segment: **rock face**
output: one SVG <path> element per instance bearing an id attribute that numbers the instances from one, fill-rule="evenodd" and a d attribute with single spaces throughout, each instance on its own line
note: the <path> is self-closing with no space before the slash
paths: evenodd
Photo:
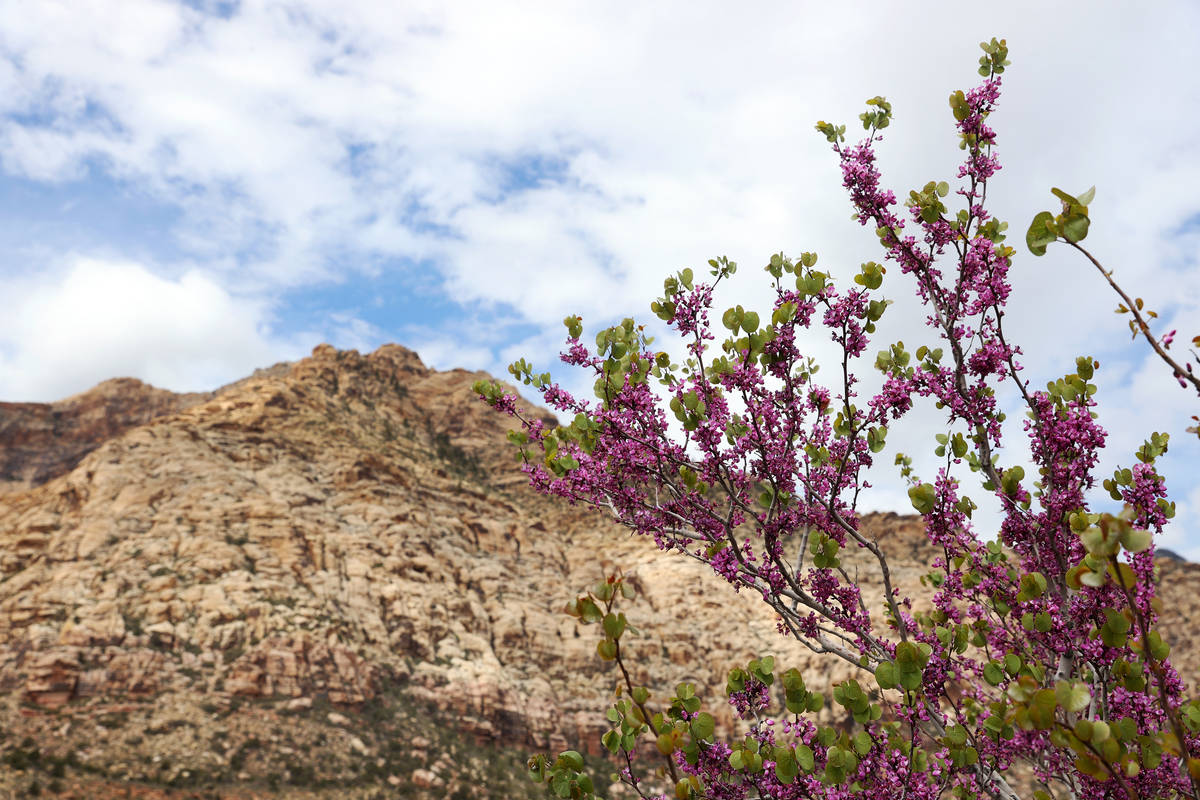
<path id="1" fill-rule="evenodd" d="M 164 414 L 173 413 L 203 400 L 205 395 L 181 395 L 154 388 L 133 378 L 117 378 L 103 383 L 86 392 L 52 404 L 34 403 L 0 403 L 0 491 L 15 491 L 41 485 L 51 478 L 69 471 L 88 453 L 105 441 Z"/>
<path id="2" fill-rule="evenodd" d="M 212 398 L 218 392 L 241 385 L 244 381 L 213 392 L 178 394 L 155 388 L 133 378 L 117 378 L 106 381 L 83 393 L 55 403 L 0 403 L 0 493 L 32 488 L 73 469 L 83 457 L 106 441 L 161 416 L 172 414 Z M 285 374 L 289 364 L 280 365 L 256 371 L 254 378 Z"/>
<path id="3" fill-rule="evenodd" d="M 851 676 L 778 635 L 764 605 L 730 588 L 695 562 L 666 557 L 597 516 L 540 498 L 527 489 L 504 438 L 510 421 L 476 401 L 469 387 L 482 373 L 430 371 L 411 350 L 389 345 L 367 356 L 323 346 L 295 365 L 281 365 L 208 395 L 172 395 L 132 381 L 112 381 L 54 406 L 0 405 L 0 465 L 16 488 L 0 496 L 0 753 L 37 753 L 41 761 L 101 776 L 106 786 L 285 788 L 301 798 L 301 787 L 337 787 L 332 797 L 365 797 L 397 787 L 431 797 L 479 797 L 479 771 L 521 760 L 493 747 L 597 749 L 613 675 L 594 657 L 595 635 L 560 612 L 565 602 L 619 566 L 641 590 L 642 599 L 625 609 L 644 636 L 635 641 L 640 677 L 666 696 L 677 681 L 691 680 L 716 699 L 729 666 L 767 652 L 826 683 Z M 914 587 L 929 557 L 918 522 L 894 515 L 873 515 L 865 523 L 894 557 L 893 578 L 902 587 Z M 1166 628 L 1189 653 L 1200 652 L 1183 625 L 1200 582 L 1197 566 L 1173 562 L 1169 568 Z M 533 790 L 503 771 L 486 781 L 507 797 Z M 477 768 L 449 758 L 466 743 Z M 104 796 L 96 782 L 78 796 Z M 454 740 L 437 718 L 453 720 Z M 866 584 L 868 603 L 881 588 Z"/>

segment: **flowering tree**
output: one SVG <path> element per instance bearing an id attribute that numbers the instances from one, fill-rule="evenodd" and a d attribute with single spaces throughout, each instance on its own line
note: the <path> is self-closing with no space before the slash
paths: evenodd
<path id="1" fill-rule="evenodd" d="M 669 278 L 652 310 L 687 343 L 681 364 L 659 351 L 632 319 L 597 333 L 595 349 L 583 345 L 581 319 L 566 318 L 569 339 L 562 360 L 595 373 L 595 402 L 578 399 L 521 360 L 509 370 L 572 422 L 552 430 L 534 418 L 511 434 L 535 489 L 606 510 L 623 525 L 654 538 L 659 547 L 702 561 L 736 588 L 756 591 L 778 616 L 780 631 L 861 673 L 824 696 L 807 688 L 803 676 L 765 656 L 729 673 L 728 700 L 747 726 L 746 735 L 723 741 L 692 686 L 685 684 L 655 712 L 647 689 L 632 682 L 621 647 L 628 621 L 614 606 L 632 587 L 616 575 L 573 604 L 571 614 L 602 626 L 599 657 L 617 662 L 623 682 L 603 743 L 622 763 L 620 778 L 648 798 L 668 780 L 678 798 L 1017 798 L 1013 771 L 1026 770 L 1037 798 L 1200 797 L 1200 704 L 1189 702 L 1157 631 L 1153 539 L 1175 512 L 1154 462 L 1167 448 L 1167 435 L 1154 433 L 1137 453 L 1138 463 L 1103 482 L 1122 511 L 1096 514 L 1085 499 L 1106 434 L 1096 421 L 1092 358 L 1076 358 L 1075 371 L 1037 392 L 1020 376 L 1019 351 L 1003 328 L 1012 247 L 985 205 L 988 182 L 1000 167 L 988 118 L 998 100 L 1008 47 L 996 39 L 982 45 L 981 85 L 949 96 L 966 159 L 958 171 L 957 210 L 947 208 L 950 184 L 936 181 L 910 193 L 905 212 L 881 185 L 874 150 L 891 118 L 891 105 L 877 96 L 861 117 L 867 136 L 853 147 L 844 143 L 844 126 L 817 124 L 838 156 L 857 220 L 875 231 L 886 256 L 916 291 L 937 341 L 912 351 L 891 343 L 874 360 L 884 384 L 873 396 L 861 397 L 854 371 L 890 302 L 878 294 L 887 269 L 865 262 L 849 287 L 837 287 L 812 254 L 772 256 L 766 268 L 776 292 L 770 313 L 731 307 L 712 325 L 712 290 L 737 269 L 725 258 L 710 261 L 711 284 L 686 269 Z M 893 584 L 886 554 L 860 527 L 856 504 L 888 431 L 924 396 L 945 412 L 946 431 L 937 435 L 938 474 L 922 482 L 905 456 L 896 456 L 937 556 L 926 579 L 929 611 L 917 611 Z M 1025 427 L 1037 480 L 1003 463 L 997 386 L 1014 384 L 1028 409 Z M 534 758 L 530 769 L 561 797 L 592 797 L 593 786 L 576 751 Z M 1064 218 L 1038 216 L 1028 240 L 1035 250 L 1060 237 L 1074 245 L 1088 198 L 1068 198 Z M 867 550 L 885 591 L 882 608 L 870 608 L 838 556 L 848 547 Z M 997 541 L 983 541 L 972 528 L 971 485 L 998 498 L 1005 513 Z M 822 386 L 802 343 L 822 330 L 842 352 L 834 383 Z M 855 722 L 849 728 L 820 726 L 814 716 L 827 701 L 843 706 Z M 496 383 L 475 385 L 493 407 L 517 415 L 515 400 Z M 646 775 L 637 752 L 644 738 L 664 756 L 658 775 Z M 770 687 L 778 681 L 784 708 L 772 708 Z"/>

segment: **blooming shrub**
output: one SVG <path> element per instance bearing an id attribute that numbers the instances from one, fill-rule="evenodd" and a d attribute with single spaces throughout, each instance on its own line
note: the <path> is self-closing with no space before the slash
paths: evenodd
<path id="1" fill-rule="evenodd" d="M 595 401 L 579 399 L 521 360 L 509 370 L 572 422 L 550 430 L 534 418 L 510 435 L 536 490 L 607 510 L 621 525 L 654 538 L 659 547 L 705 562 L 736 589 L 757 592 L 778 616 L 780 630 L 827 657 L 851 663 L 860 675 L 835 686 L 829 698 L 807 689 L 803 676 L 765 656 L 729 673 L 727 699 L 748 726 L 747 734 L 723 741 L 692 686 L 685 684 L 655 712 L 647 688 L 632 683 L 621 647 L 628 623 L 615 604 L 633 590 L 618 574 L 574 602 L 569 612 L 602 628 L 599 657 L 618 663 L 623 683 L 602 743 L 620 762 L 619 777 L 646 798 L 665 787 L 679 798 L 1016 798 L 1011 769 L 1027 764 L 1038 798 L 1200 797 L 1200 704 L 1189 703 L 1157 631 L 1153 540 L 1175 511 L 1155 466 L 1169 439 L 1155 432 L 1136 454 L 1138 463 L 1102 482 L 1122 511 L 1094 513 L 1085 499 L 1106 434 L 1097 422 L 1093 359 L 1080 356 L 1071 373 L 1038 391 L 1021 377 L 1020 349 L 1003 330 L 1013 249 L 985 205 L 987 185 L 1000 168 L 988 119 L 998 100 L 1008 47 L 995 39 L 983 45 L 980 86 L 949 96 L 964 155 L 950 209 L 950 183 L 933 181 L 910 193 L 903 207 L 881 184 L 874 152 L 893 110 L 881 96 L 868 101 L 862 142 L 847 146 L 844 126 L 817 124 L 837 155 L 857 220 L 876 232 L 885 257 L 917 293 L 937 341 L 911 352 L 899 341 L 877 353 L 882 389 L 862 397 L 851 364 L 864 355 L 890 302 L 879 295 L 887 267 L 868 261 L 844 288 L 818 268 L 815 254 L 773 255 L 766 268 L 776 296 L 768 313 L 730 307 L 713 324 L 712 291 L 737 269 L 727 258 L 710 261 L 710 284 L 687 268 L 669 278 L 651 310 L 686 342 L 686 357 L 677 364 L 631 320 L 597 333 L 594 348 L 582 344 L 582 320 L 568 316 L 564 362 L 595 374 Z M 867 469 L 885 446 L 887 431 L 910 412 L 917 398 L 931 398 L 947 419 L 935 450 L 944 463 L 929 481 L 918 479 L 904 455 L 895 457 L 937 556 L 925 580 L 932 610 L 918 613 L 893 585 L 885 552 L 861 530 L 856 509 Z M 1037 479 L 1003 462 L 1001 414 L 995 392 L 1004 381 L 1017 387 L 1028 411 L 1025 429 Z M 1037 215 L 1026 240 L 1036 253 L 1058 239 L 1076 245 L 1086 233 L 1088 197 L 1059 192 L 1065 213 Z M 531 771 L 560 797 L 591 797 L 594 788 L 577 751 L 531 760 Z M 883 608 L 870 608 L 839 557 L 848 547 L 868 550 L 885 591 Z M 996 541 L 986 541 L 972 528 L 972 485 L 999 498 L 1004 516 Z M 833 383 L 822 385 L 803 342 L 820 334 L 831 338 L 843 355 Z M 814 716 L 827 702 L 842 706 L 855 722 L 850 730 L 818 725 Z M 475 385 L 493 407 L 517 415 L 515 401 L 496 383 Z M 645 740 L 664 756 L 658 775 L 646 775 L 638 745 Z M 772 687 L 782 688 L 783 708 L 771 708 Z"/>

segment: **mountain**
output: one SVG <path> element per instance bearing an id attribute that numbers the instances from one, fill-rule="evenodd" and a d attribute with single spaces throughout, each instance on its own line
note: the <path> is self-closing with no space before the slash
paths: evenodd
<path id="1" fill-rule="evenodd" d="M 251 377 L 212 392 L 179 394 L 155 388 L 133 378 L 117 378 L 106 381 L 86 392 L 55 403 L 0 403 L 0 494 L 35 487 L 74 468 L 83 457 L 107 440 L 158 417 L 184 410 L 256 378 L 284 376 L 291 365 L 283 363 L 256 371 Z"/>
<path id="2" fill-rule="evenodd" d="M 541 797 L 524 775 L 523 762 L 532 751 L 579 746 L 607 774 L 597 754 L 614 675 L 595 655 L 595 632 L 561 613 L 565 603 L 620 567 L 642 595 L 623 608 L 642 635 L 632 643 L 639 676 L 662 698 L 681 680 L 695 681 L 718 708 L 727 668 L 766 652 L 805 671 L 817 688 L 851 675 L 779 635 L 765 605 L 731 588 L 695 562 L 668 557 L 596 514 L 531 493 L 504 437 L 513 421 L 479 403 L 469 388 L 483 373 L 430 370 L 408 349 L 390 344 L 366 356 L 322 346 L 298 363 L 278 365 L 211 393 L 176 395 L 122 378 L 56 404 L 0 404 L 0 654 L 0 789 L 78 798 L 227 798 Z M 913 593 L 930 555 L 916 518 L 870 514 L 864 523 L 892 555 L 893 579 Z M 1200 588 L 1200 566 L 1163 561 L 1169 639 L 1191 667 L 1200 648 L 1186 623 Z M 522 412 L 554 422 L 549 413 L 522 403 Z M 868 601 L 879 598 L 879 585 L 866 583 Z"/>

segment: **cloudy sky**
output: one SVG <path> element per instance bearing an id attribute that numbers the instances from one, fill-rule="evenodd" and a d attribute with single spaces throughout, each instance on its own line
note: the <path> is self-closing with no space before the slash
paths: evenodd
<path id="1" fill-rule="evenodd" d="M 721 301 L 763 304 L 768 297 L 760 268 L 772 252 L 818 251 L 823 267 L 843 276 L 879 254 L 874 235 L 851 222 L 834 155 L 812 126 L 818 118 L 855 124 L 864 99 L 881 93 L 894 103 L 895 119 L 880 152 L 887 182 L 901 195 L 931 179 L 951 179 L 959 156 L 946 96 L 974 83 L 979 40 L 1006 36 L 1013 60 L 995 122 L 1004 166 L 988 196 L 1019 244 L 1031 215 L 1054 204 L 1048 188 L 1097 189 L 1089 246 L 1160 314 L 1161 330 L 1180 329 L 1177 349 L 1200 330 L 1200 150 L 1195 133 L 1200 97 L 1194 54 L 1200 9 L 1194 2 L 1000 3 L 434 3 L 93 0 L 0 2 L 0 400 L 54 400 L 122 374 L 176 390 L 209 389 L 269 363 L 301 357 L 320 341 L 366 351 L 391 340 L 415 348 L 432 367 L 503 370 L 518 355 L 550 368 L 569 312 L 593 329 L 628 315 L 644 318 L 665 274 L 725 253 L 743 266 Z M 1200 406 L 1130 339 L 1095 269 L 1061 247 L 1036 260 L 1020 247 L 1009 323 L 1026 347 L 1027 374 L 1036 386 L 1071 370 L 1076 354 L 1100 359 L 1102 420 L 1112 433 L 1107 470 L 1122 463 L 1152 428 L 1175 436 L 1163 466 L 1186 518 L 1200 513 L 1200 448 L 1182 430 Z M 932 472 L 929 437 L 940 418 L 928 409 L 913 432 L 888 439 Z M 878 341 L 925 341 L 910 307 L 897 302 Z M 881 473 L 871 507 L 907 509 L 902 485 Z M 1200 525 L 1183 520 L 1166 542 L 1200 559 Z M 908 289 L 897 274 L 885 287 L 900 302 Z"/>

